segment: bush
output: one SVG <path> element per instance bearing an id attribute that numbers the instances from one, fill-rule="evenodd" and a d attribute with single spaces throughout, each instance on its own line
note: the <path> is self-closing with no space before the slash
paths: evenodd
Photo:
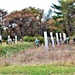
<path id="1" fill-rule="evenodd" d="M 29 36 L 25 36 L 24 35 L 23 40 L 29 42 L 34 42 L 36 38 L 39 40 L 40 40 L 40 44 L 44 43 L 44 37 L 39 35 L 40 36 L 33 36 L 35 37 Z"/>
<path id="2" fill-rule="evenodd" d="M 24 36 L 23 39 L 24 41 L 31 42 L 35 41 L 35 37 L 29 36 Z"/>
<path id="3" fill-rule="evenodd" d="M 39 39 L 37 40 L 40 40 L 40 44 L 44 43 L 44 37 L 39 35 L 40 36 L 34 36 Z"/>
<path id="4" fill-rule="evenodd" d="M 5 40 L 7 40 L 8 39 L 8 35 L 4 35 L 1 37 Z"/>

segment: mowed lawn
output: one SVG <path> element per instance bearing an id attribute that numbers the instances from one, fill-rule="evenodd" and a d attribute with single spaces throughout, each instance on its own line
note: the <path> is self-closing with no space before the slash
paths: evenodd
<path id="1" fill-rule="evenodd" d="M 66 67 L 67 66 L 61 66 L 47 65 L 44 65 L 40 66 L 12 66 L 0 67 L 0 75 L 75 75 L 74 73 L 75 71 L 75 67 L 74 66 L 70 66 Z"/>

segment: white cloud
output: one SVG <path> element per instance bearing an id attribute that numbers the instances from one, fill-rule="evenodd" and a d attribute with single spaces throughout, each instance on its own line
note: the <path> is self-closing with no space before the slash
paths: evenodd
<path id="1" fill-rule="evenodd" d="M 0 8 L 3 9 L 4 9 L 10 13 L 11 12 L 17 10 L 21 10 L 25 8 L 30 6 L 42 9 L 44 9 L 44 10 L 46 13 L 52 4 L 53 3 L 57 3 L 58 0 L 53 0 L 55 1 L 51 0 L 0 0 Z"/>

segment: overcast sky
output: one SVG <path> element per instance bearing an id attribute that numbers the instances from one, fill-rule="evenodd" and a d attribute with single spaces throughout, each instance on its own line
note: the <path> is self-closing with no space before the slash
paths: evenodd
<path id="1" fill-rule="evenodd" d="M 25 8 L 30 6 L 42 9 L 44 9 L 44 12 L 47 13 L 47 12 L 52 4 L 52 3 L 57 4 L 58 2 L 58 0 L 0 0 L 0 8 L 5 10 L 9 12 L 7 13 L 9 13 L 16 10 L 21 10 Z"/>

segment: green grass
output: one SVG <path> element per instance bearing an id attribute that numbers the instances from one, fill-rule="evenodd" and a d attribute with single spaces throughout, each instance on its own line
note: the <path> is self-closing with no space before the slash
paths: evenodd
<path id="1" fill-rule="evenodd" d="M 31 43 L 25 42 L 21 43 L 8 45 L 4 45 L 0 46 L 0 56 L 5 56 L 13 54 L 18 52 L 19 51 L 28 49 L 33 47 L 34 45 L 34 44 L 30 42 Z"/>
<path id="2" fill-rule="evenodd" d="M 73 75 L 75 71 L 75 67 L 71 66 L 72 67 L 68 66 L 70 67 L 63 66 L 59 66 L 47 65 L 43 65 L 41 66 L 13 66 L 1 67 L 0 70 L 0 75 Z"/>

